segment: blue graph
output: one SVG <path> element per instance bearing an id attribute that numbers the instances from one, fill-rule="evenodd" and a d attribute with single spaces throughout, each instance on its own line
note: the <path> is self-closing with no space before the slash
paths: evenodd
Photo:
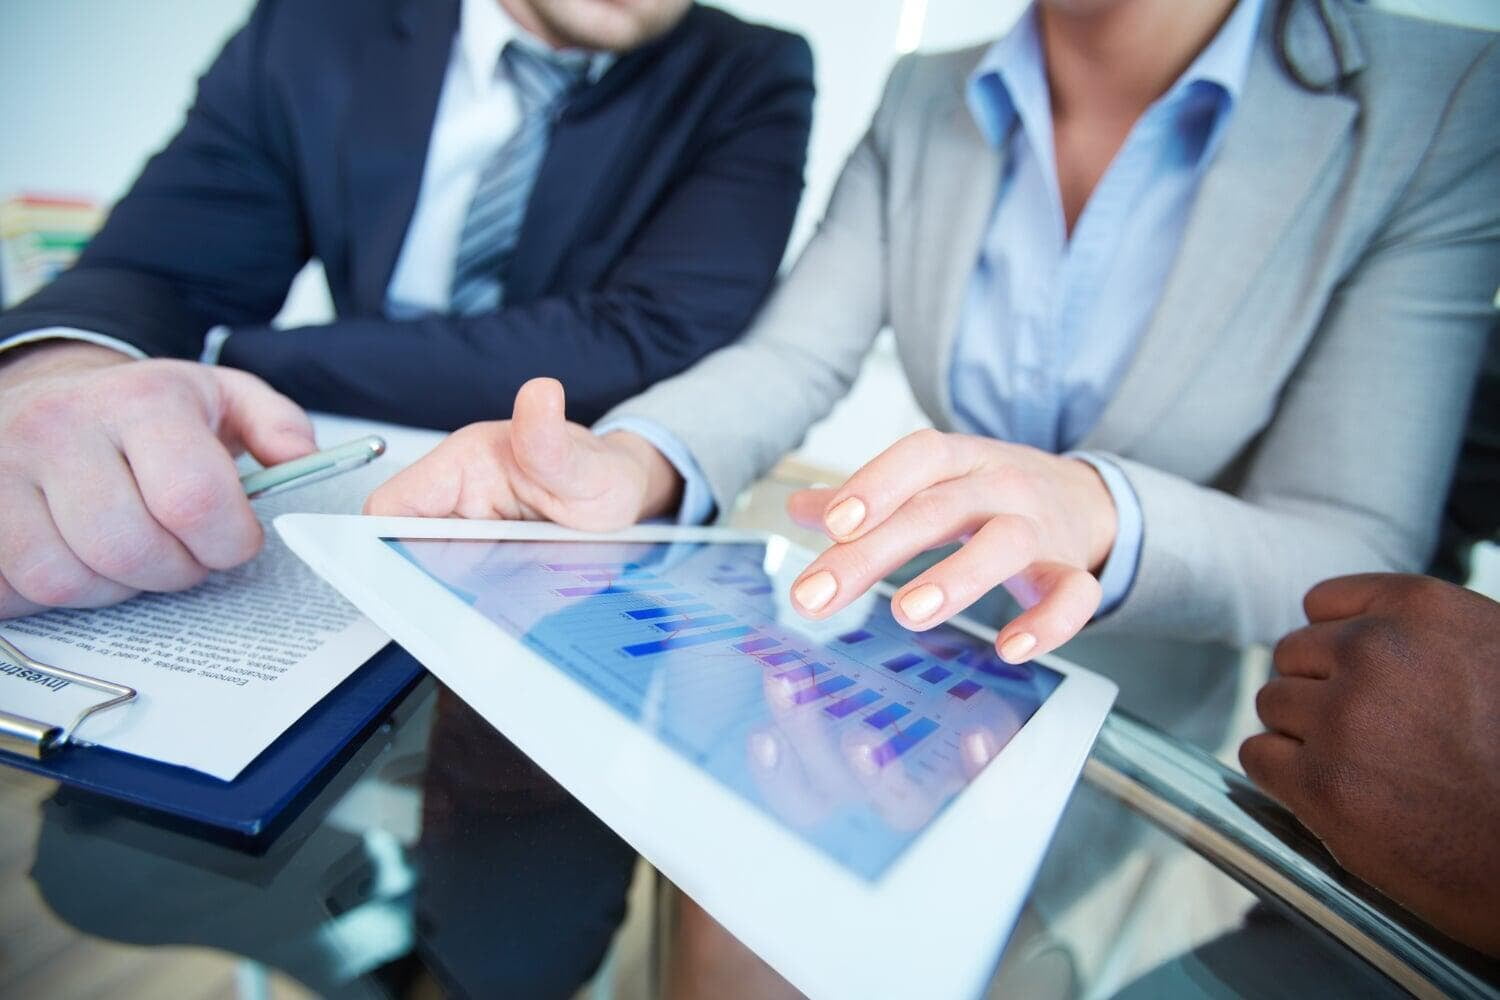
<path id="1" fill-rule="evenodd" d="M 892 822 L 872 798 L 867 775 L 856 778 L 857 766 L 902 775 L 903 785 L 933 795 L 932 816 L 973 776 L 961 764 L 958 733 L 977 727 L 989 731 L 1001 747 L 1060 682 L 1060 675 L 1034 665 L 1005 665 L 987 642 L 945 625 L 914 636 L 894 621 L 884 599 L 818 624 L 780 616 L 775 594 L 787 591 L 798 569 L 790 565 L 774 579 L 762 570 L 766 551 L 756 544 L 668 545 L 620 542 L 474 542 L 487 548 L 484 559 L 469 558 L 450 541 L 387 540 L 398 552 L 511 635 L 747 801 L 776 818 L 784 797 L 767 785 L 804 774 L 818 778 L 809 793 L 827 798 L 821 807 L 797 813 L 820 819 L 785 819 L 808 841 L 863 878 L 878 878 L 927 822 Z M 751 736 L 778 740 L 788 763 L 767 774 L 757 773 Z M 837 767 L 848 769 L 841 785 Z"/>

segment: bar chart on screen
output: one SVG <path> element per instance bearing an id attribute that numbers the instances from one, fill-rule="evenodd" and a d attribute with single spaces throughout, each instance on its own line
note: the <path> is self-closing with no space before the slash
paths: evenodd
<path id="1" fill-rule="evenodd" d="M 798 649 L 808 638 L 767 621 L 765 597 L 776 589 L 758 566 L 718 561 L 702 573 L 698 592 L 682 591 L 638 563 L 605 564 L 545 563 L 543 568 L 557 577 L 549 589 L 559 597 L 600 602 L 619 613 L 597 618 L 597 637 L 614 645 L 617 652 L 630 659 L 649 659 L 680 651 L 695 651 L 692 683 L 678 678 L 678 689 L 686 683 L 722 690 L 728 679 L 722 674 L 752 671 L 779 690 L 782 708 L 820 706 L 827 719 L 840 721 L 889 699 L 909 699 L 923 692 L 891 676 L 923 661 L 920 655 L 906 654 L 885 663 L 879 671 L 852 655 L 835 670 L 831 663 L 815 661 L 813 649 Z M 872 757 L 881 767 L 894 761 L 941 728 L 933 719 L 922 717 L 894 728 Z M 934 664 L 923 676 L 930 684 L 951 673 Z M 868 630 L 861 630 L 851 646 L 874 637 Z M 694 703 L 702 707 L 706 696 L 699 691 Z M 733 725 L 737 720 L 719 718 L 719 723 Z M 743 598 L 761 599 L 746 605 Z"/>
<path id="2" fill-rule="evenodd" d="M 866 877 L 875 877 L 984 763 L 965 760 L 965 746 L 1002 747 L 1054 689 L 1060 676 L 1041 666 L 1004 664 L 982 639 L 945 625 L 920 635 L 908 632 L 891 617 L 885 599 L 868 599 L 821 623 L 796 616 L 785 597 L 797 567 L 765 569 L 765 546 L 754 544 L 667 545 L 663 543 L 390 541 L 392 547 L 480 613 L 727 786 L 762 809 L 820 818 L 802 831 L 807 839 Z"/>

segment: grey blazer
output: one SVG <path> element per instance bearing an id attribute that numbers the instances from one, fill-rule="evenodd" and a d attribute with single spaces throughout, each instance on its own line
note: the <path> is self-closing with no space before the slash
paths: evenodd
<path id="1" fill-rule="evenodd" d="M 1326 29 L 1303 4 L 1289 22 L 1288 52 L 1304 76 L 1332 84 L 1320 93 L 1295 84 L 1277 59 L 1269 4 L 1244 89 L 1215 160 L 1205 174 L 1175 263 L 1147 332 L 1113 399 L 1080 448 L 1113 457 L 1127 476 L 1144 510 L 1144 535 L 1137 575 L 1125 602 L 1090 628 L 1235 643 L 1273 640 L 1304 621 L 1300 598 L 1318 580 L 1362 570 L 1420 570 L 1428 562 L 1500 276 L 1500 54 L 1494 37 L 1335 2 Z M 978 132 L 963 98 L 965 83 L 983 49 L 906 57 L 894 69 L 872 124 L 845 167 L 818 232 L 745 337 L 608 414 L 651 419 L 677 435 L 700 464 L 722 511 L 744 487 L 774 464 L 847 391 L 876 333 L 889 323 L 916 398 L 939 429 L 953 427 L 948 375 L 961 298 L 991 212 L 1003 163 Z"/>

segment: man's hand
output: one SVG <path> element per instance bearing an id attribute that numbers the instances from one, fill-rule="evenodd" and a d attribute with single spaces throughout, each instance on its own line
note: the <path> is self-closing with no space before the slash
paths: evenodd
<path id="1" fill-rule="evenodd" d="M 682 488 L 681 478 L 665 458 L 640 436 L 621 431 L 600 437 L 565 419 L 563 386 L 553 379 L 539 378 L 525 383 L 517 394 L 511 420 L 469 425 L 449 436 L 437 448 L 375 491 L 366 502 L 365 513 L 388 516 L 459 517 L 475 519 L 548 520 L 583 530 L 606 531 L 625 527 L 644 517 L 663 515 L 678 505 Z"/>
<path id="2" fill-rule="evenodd" d="M 1310 591 L 1304 602 L 1311 624 L 1283 639 L 1274 652 L 1275 677 L 1258 694 L 1257 709 L 1270 732 L 1249 738 L 1239 752 L 1246 773 L 1297 816 L 1347 868 L 1449 935 L 1493 955 L 1500 954 L 1500 604 L 1465 589 L 1425 577 L 1371 574 L 1329 580 Z"/>
<path id="3" fill-rule="evenodd" d="M 838 489 L 804 489 L 791 497 L 788 510 L 799 523 L 827 533 L 835 542 L 801 576 L 791 592 L 800 613 L 819 619 L 837 612 L 918 553 L 961 539 L 963 547 L 901 588 L 892 599 L 892 611 L 903 626 L 916 630 L 931 628 L 968 607 L 993 588 L 1004 585 L 1027 610 L 1002 629 L 996 643 L 1000 656 L 1015 663 L 1055 649 L 1085 626 L 1098 608 L 1102 593 L 1096 576 L 1113 548 L 1118 518 L 1111 495 L 1098 473 L 1085 462 L 987 438 L 925 429 L 903 438 L 856 472 Z"/>
<path id="4" fill-rule="evenodd" d="M 134 361 L 108 348 L 70 342 L 38 344 L 0 357 L 0 560 L 0 619 L 58 606 L 93 607 L 119 602 L 141 591 L 173 591 L 193 586 L 213 570 L 226 569 L 252 558 L 262 543 L 262 531 L 240 486 L 232 454 L 246 449 L 265 465 L 309 454 L 315 447 L 310 422 L 296 405 L 247 372 L 170 360 Z"/>

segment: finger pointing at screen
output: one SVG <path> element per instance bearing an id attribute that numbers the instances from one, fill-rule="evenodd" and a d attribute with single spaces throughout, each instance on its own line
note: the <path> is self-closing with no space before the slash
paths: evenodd
<path id="1" fill-rule="evenodd" d="M 1118 523 L 1114 501 L 1099 472 L 1085 461 L 977 436 L 922 430 L 899 440 L 835 489 L 806 489 L 790 497 L 789 513 L 804 526 L 822 530 L 833 542 L 800 577 L 791 592 L 799 612 L 816 619 L 834 614 L 919 553 L 958 540 L 959 549 L 903 586 L 893 598 L 892 610 L 904 627 L 927 630 L 964 610 L 996 586 L 1005 586 L 1026 610 L 1002 628 L 996 644 L 1001 657 L 1015 664 L 1052 650 L 1074 636 L 1095 614 L 1102 598 L 1098 576 L 1113 547 Z"/>

